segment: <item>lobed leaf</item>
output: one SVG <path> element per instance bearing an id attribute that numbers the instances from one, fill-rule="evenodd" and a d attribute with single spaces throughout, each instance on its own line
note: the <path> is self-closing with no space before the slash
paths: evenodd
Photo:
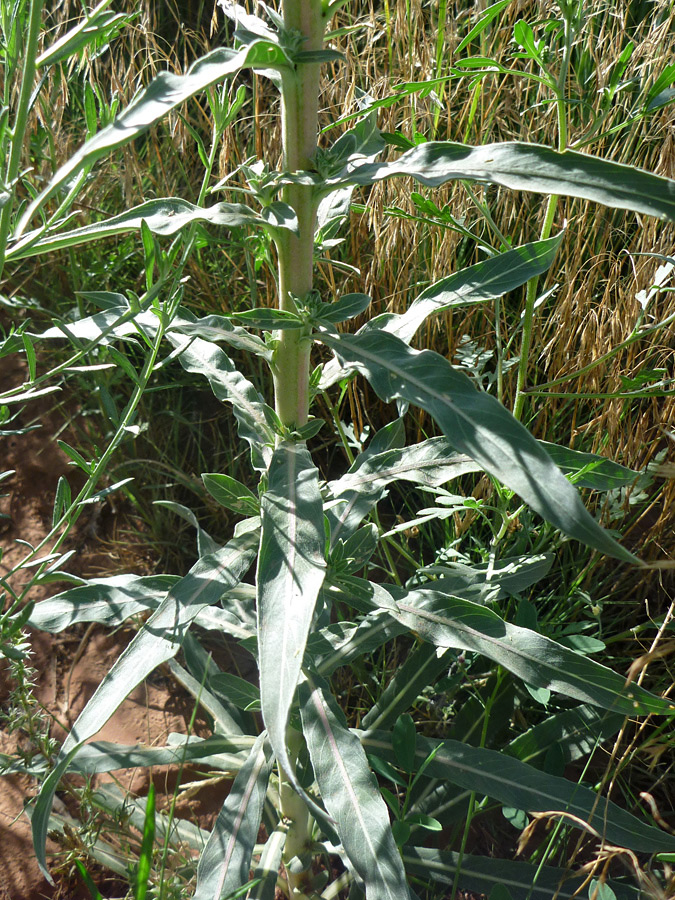
<path id="1" fill-rule="evenodd" d="M 518 494 L 529 506 L 562 531 L 593 548 L 627 562 L 638 563 L 636 557 L 616 542 L 593 518 L 584 506 L 575 487 L 570 484 L 535 438 L 492 396 L 478 390 L 467 376 L 453 368 L 446 359 L 429 350 L 417 351 L 408 347 L 394 335 L 384 333 L 358 335 L 321 333 L 320 340 L 335 351 L 342 362 L 362 373 L 370 382 L 378 395 L 385 401 L 400 399 L 413 403 L 432 415 L 453 447 L 474 459 L 482 468 Z"/>

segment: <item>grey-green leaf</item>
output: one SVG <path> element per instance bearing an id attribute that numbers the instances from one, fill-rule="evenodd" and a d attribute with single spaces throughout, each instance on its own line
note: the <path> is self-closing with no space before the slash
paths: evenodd
<path id="1" fill-rule="evenodd" d="M 374 317 L 359 330 L 359 334 L 375 330 L 383 330 L 394 334 L 406 343 L 410 343 L 416 332 L 429 316 L 455 306 L 462 306 L 496 299 L 526 283 L 529 279 L 545 272 L 551 265 L 564 234 L 563 231 L 555 237 L 517 247 L 461 270 L 431 285 L 420 294 L 403 314 L 385 313 Z M 324 390 L 346 374 L 334 359 L 324 366 L 321 382 L 321 386 Z"/>
<path id="2" fill-rule="evenodd" d="M 262 531 L 257 573 L 258 656 L 262 713 L 274 752 L 286 773 L 292 778 L 293 772 L 286 749 L 286 730 L 318 594 L 325 576 L 323 510 L 317 471 L 306 448 L 292 443 L 283 443 L 275 450 L 268 473 L 268 488 L 262 499 Z"/>
<path id="3" fill-rule="evenodd" d="M 102 579 L 90 579 L 87 584 L 72 588 L 36 604 L 31 614 L 28 625 L 54 634 L 81 622 L 99 622 L 111 627 L 118 625 L 133 615 L 151 609 L 155 609 L 180 577 L 166 575 L 146 576 L 120 575 Z"/>
<path id="4" fill-rule="evenodd" d="M 596 662 L 536 632 L 506 622 L 490 609 L 477 603 L 429 589 L 408 592 L 397 604 L 400 613 L 391 613 L 396 619 L 436 646 L 479 652 L 503 666 L 532 686 L 550 689 L 582 701 L 625 715 L 669 714 L 675 712 L 675 704 L 650 693 L 636 684 L 626 685 L 625 678 Z"/>
<path id="5" fill-rule="evenodd" d="M 593 548 L 627 562 L 638 563 L 637 559 L 613 539 L 593 518 L 584 506 L 575 487 L 568 482 L 540 444 L 494 397 L 478 390 L 467 376 L 453 368 L 445 358 L 429 350 L 415 351 L 392 334 L 339 335 L 322 333 L 320 340 L 336 352 L 341 361 L 361 372 L 383 400 L 404 399 L 424 409 L 437 421 L 452 446 L 471 457 L 484 469 L 514 491 L 538 513 L 562 531 Z"/>
<path id="6" fill-rule="evenodd" d="M 333 190 L 351 184 L 366 186 L 397 175 L 411 177 L 423 184 L 434 187 L 459 179 L 494 183 L 511 189 L 577 197 L 606 205 L 675 221 L 675 181 L 655 175 L 640 169 L 572 151 L 558 152 L 546 146 L 517 142 L 504 142 L 474 147 L 452 142 L 428 142 L 413 148 L 391 162 L 352 163 L 328 183 Z"/>
<path id="7" fill-rule="evenodd" d="M 470 458 L 456 453 L 446 438 L 440 437 L 399 449 L 392 449 L 379 453 L 362 455 L 342 478 L 329 484 L 332 495 L 340 500 L 326 512 L 331 529 L 331 542 L 335 543 L 338 538 L 344 539 L 353 533 L 360 522 L 374 506 L 392 483 L 399 480 L 436 487 L 480 467 Z"/>
<path id="8" fill-rule="evenodd" d="M 266 220 L 243 204 L 218 203 L 208 208 L 200 207 L 179 198 L 165 198 L 149 201 L 108 219 L 65 232 L 49 233 L 35 241 L 36 234 L 30 232 L 8 248 L 7 259 L 20 259 L 77 245 L 131 231 L 139 230 L 143 221 L 153 233 L 165 236 L 174 234 L 189 224 L 196 222 L 206 222 L 231 228 L 246 225 L 267 225 Z M 286 226 L 292 228 L 294 222 L 290 221 Z"/>
<path id="9" fill-rule="evenodd" d="M 33 838 L 36 855 L 41 868 L 46 873 L 45 844 L 53 795 L 71 760 L 83 743 L 98 732 L 130 692 L 160 664 L 172 658 L 179 650 L 183 635 L 203 608 L 218 601 L 223 594 L 241 580 L 253 561 L 257 534 L 256 523 L 250 523 L 249 530 L 232 539 L 216 554 L 200 559 L 185 577 L 180 579 L 116 661 L 76 721 L 61 750 L 57 764 L 44 783 L 37 800 L 32 819 Z"/>
<path id="10" fill-rule="evenodd" d="M 183 76 L 163 71 L 143 90 L 134 99 L 112 124 L 104 128 L 83 145 L 54 175 L 47 186 L 30 205 L 23 216 L 19 228 L 20 233 L 29 224 L 34 214 L 53 194 L 79 171 L 106 155 L 111 151 L 128 143 L 147 130 L 169 112 L 191 97 L 245 67 L 263 70 L 280 70 L 289 66 L 290 61 L 281 47 L 270 40 L 259 40 L 238 51 L 227 48 L 216 49 L 195 62 Z"/>
<path id="11" fill-rule="evenodd" d="M 210 837 L 199 860 L 194 900 L 219 900 L 235 891 L 249 880 L 252 853 L 257 839 L 269 777 L 274 759 L 266 733 L 262 732 L 256 741 L 249 757 L 240 770 L 218 816 Z"/>
<path id="12" fill-rule="evenodd" d="M 358 738 L 346 725 L 344 715 L 323 682 L 311 675 L 300 686 L 302 724 L 315 776 L 326 808 L 334 819 L 347 856 L 365 883 L 367 900 L 404 900 L 408 895 L 405 872 L 391 830 L 387 807 L 379 792 L 376 780 L 369 768 L 366 756 Z"/>
<path id="13" fill-rule="evenodd" d="M 435 754 L 425 769 L 426 776 L 445 779 L 461 787 L 487 795 L 512 808 L 535 812 L 566 813 L 576 818 L 576 825 L 587 823 L 591 830 L 610 843 L 636 851 L 650 853 L 675 849 L 675 837 L 644 822 L 585 786 L 543 772 L 498 752 L 453 741 L 440 742 L 418 735 L 415 754 L 418 768 L 435 749 Z M 395 764 L 396 759 L 389 734 L 384 732 L 364 734 L 362 743 L 367 753 L 374 753 Z"/>

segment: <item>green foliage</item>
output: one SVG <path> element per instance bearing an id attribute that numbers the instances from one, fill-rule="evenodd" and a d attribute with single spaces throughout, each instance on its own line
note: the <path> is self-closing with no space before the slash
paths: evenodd
<path id="1" fill-rule="evenodd" d="M 298 900 L 337 896 L 343 888 L 368 900 L 400 900 L 426 884 L 487 893 L 496 899 L 572 897 L 582 875 L 549 865 L 547 851 L 536 861 L 498 861 L 465 852 L 472 818 L 498 803 L 511 826 L 524 827 L 528 814 L 557 819 L 556 835 L 570 827 L 633 852 L 675 852 L 675 837 L 559 771 L 617 732 L 626 716 L 673 716 L 675 706 L 589 657 L 604 643 L 580 633 L 547 634 L 526 592 L 549 576 L 556 552 L 570 539 L 633 566 L 640 562 L 588 512 L 577 486 L 602 491 L 623 489 L 636 474 L 604 458 L 537 441 L 521 422 L 538 279 L 553 266 L 563 235 L 551 236 L 558 195 L 675 221 L 675 180 L 568 149 L 568 76 L 572 66 L 586 84 L 588 62 L 574 43 L 586 25 L 582 4 L 561 3 L 561 18 L 533 26 L 521 18 L 513 28 L 519 75 L 549 90 L 558 115 L 558 149 L 518 142 L 467 144 L 390 136 L 388 144 L 405 150 L 388 158 L 373 113 L 387 104 L 365 102 L 358 123 L 327 148 L 317 151 L 319 69 L 323 65 L 345 66 L 343 55 L 325 46 L 329 19 L 345 4 L 284 0 L 282 14 L 265 7 L 265 21 L 224 0 L 219 4 L 234 22 L 233 47 L 213 50 L 182 74 L 160 73 L 112 120 L 97 125 L 94 98 L 84 90 L 88 140 L 44 182 L 19 174 L 36 68 L 59 65 L 110 38 L 130 19 L 99 6 L 40 56 L 37 50 L 42 3 L 35 0 L 3 13 L 4 57 L 19 96 L 12 127 L 0 131 L 6 158 L 0 217 L 0 258 L 6 264 L 124 234 L 139 234 L 144 260 L 135 282 L 144 292 L 89 290 L 82 299 L 100 310 L 57 322 L 40 333 L 16 332 L 10 349 L 25 354 L 29 382 L 0 396 L 5 404 L 42 395 L 64 371 L 114 372 L 129 383 L 129 400 L 120 411 L 109 389 L 99 394 L 112 424 L 106 449 L 90 458 L 63 441 L 62 448 L 86 478 L 75 497 L 67 481 L 58 482 L 50 535 L 20 563 L 45 578 L 68 560 L 59 553 L 65 532 L 85 505 L 127 485 L 126 479 L 98 488 L 117 446 L 140 429 L 136 414 L 158 371 L 172 366 L 205 379 L 218 401 L 229 404 L 250 454 L 252 490 L 232 474 L 204 472 L 204 492 L 240 519 L 223 545 L 204 531 L 192 510 L 178 503 L 165 504 L 197 529 L 199 558 L 185 576 L 119 576 L 80 583 L 34 608 L 21 594 L 0 621 L 1 653 L 18 665 L 24 660 L 23 626 L 57 632 L 83 621 L 112 626 L 149 612 L 76 721 L 54 760 L 48 747 L 22 770 L 45 776 L 31 814 L 36 856 L 47 877 L 46 838 L 55 821 L 52 800 L 67 772 L 90 773 L 199 760 L 235 780 L 209 835 L 186 826 L 176 839 L 197 850 L 195 898 L 272 897 L 282 865 L 281 890 Z M 315 289 L 316 260 L 348 221 L 353 191 L 403 175 L 434 189 L 455 180 L 550 195 L 540 239 L 514 247 L 497 226 L 486 203 L 480 208 L 502 250 L 482 241 L 490 256 L 425 288 L 402 314 L 374 315 L 353 335 L 335 327 L 369 312 L 368 293 Z M 204 172 L 197 204 L 173 196 L 146 201 L 100 221 L 73 227 L 73 204 L 97 163 L 148 135 L 149 128 L 206 90 L 213 130 L 210 148 L 190 124 Z M 504 369 L 497 374 L 498 398 L 439 353 L 409 346 L 432 315 L 492 301 L 527 283 L 514 413 L 501 403 Z M 161 749 L 89 743 L 127 695 L 163 663 L 208 712 L 216 732 L 206 739 L 178 736 Z M 238 229 L 250 229 L 258 243 L 256 268 L 276 257 L 276 306 L 258 303 L 197 319 L 183 304 L 186 267 L 210 241 L 240 240 Z M 283 169 L 253 160 L 212 186 L 219 143 L 245 103 L 240 87 L 232 104 L 220 90 L 244 69 L 269 80 L 282 97 Z M 352 442 L 336 410 L 358 374 L 385 403 L 397 402 L 398 416 L 364 445 L 352 428 Z M 211 664 L 193 626 L 238 640 L 257 661 L 260 689 Z M 423 565 L 400 536 L 427 522 L 437 535 L 451 517 L 469 516 L 478 560 L 446 539 Z M 152 891 L 154 835 L 171 842 L 172 820 L 155 810 L 153 791 L 138 813 L 142 840 L 135 881 L 137 899 Z M 309 415 L 324 398 L 350 464 L 345 475 L 325 479 L 310 445 L 323 421 Z M 428 736 L 410 710 L 437 690 L 452 718 L 451 739 Z M 341 705 L 344 671 L 364 676 L 372 701 L 357 730 Z M 437 505 L 387 529 L 387 502 L 432 491 Z M 625 48 L 610 75 L 604 108 L 590 127 L 588 141 L 605 126 L 632 51 Z M 405 419 L 411 406 L 426 412 L 443 434 L 405 446 Z M 476 79 L 515 71 L 481 54 L 465 60 L 447 77 Z M 538 703 L 538 721 L 518 738 L 489 747 L 494 730 Z M 34 342 L 68 339 L 69 359 L 39 375 Z M 640 116 L 672 101 L 670 67 L 643 93 Z M 473 23 L 459 49 L 481 43 L 509 4 L 499 1 Z M 489 499 L 446 491 L 445 484 L 476 473 L 493 489 Z M 242 174 L 246 203 L 206 203 L 207 195 Z M 373 672 L 396 638 L 408 657 L 379 683 Z M 471 237 L 472 231 L 417 194 L 410 195 L 418 210 Z M 621 878 L 596 883 L 598 897 L 634 898 L 634 886 Z M 439 849 L 425 846 L 428 837 L 464 819 L 464 834 L 452 830 Z M 335 359 L 309 366 L 315 346 L 333 351 Z M 259 375 L 261 367 L 275 394 L 268 404 Z M 24 41 L 27 64 L 18 75 L 18 45 Z M 417 93 L 411 82 L 386 103 Z M 511 545 L 504 539 L 519 521 L 523 532 Z M 332 881 L 336 856 L 345 870 Z M 255 587 L 247 581 L 256 558 Z M 268 839 L 257 844 L 262 822 Z"/>

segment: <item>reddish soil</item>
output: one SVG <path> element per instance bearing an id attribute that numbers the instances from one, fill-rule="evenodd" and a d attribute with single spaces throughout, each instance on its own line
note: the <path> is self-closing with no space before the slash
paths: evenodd
<path id="1" fill-rule="evenodd" d="M 27 548 L 16 543 L 17 538 L 37 545 L 49 531 L 56 487 L 59 477 L 66 476 L 75 490 L 78 478 L 77 471 L 54 442 L 64 419 L 62 413 L 54 411 L 51 396 L 33 402 L 26 407 L 24 420 L 7 428 L 23 427 L 35 420 L 42 426 L 26 434 L 0 438 L 4 460 L 0 471 L 15 469 L 15 474 L 1 485 L 0 511 L 8 518 L 0 520 L 1 575 L 5 576 L 26 554 Z M 122 631 L 113 636 L 79 626 L 60 635 L 32 634 L 32 666 L 37 670 L 35 696 L 51 722 L 50 732 L 54 738 L 62 739 L 69 724 L 73 722 L 130 637 Z M 0 900 L 37 900 L 42 897 L 57 900 L 85 896 L 71 879 L 61 877 L 57 886 L 50 885 L 40 872 L 34 858 L 28 818 L 23 811 L 23 803 L 35 793 L 35 780 L 24 776 L 4 776 L 0 782 Z M 176 691 L 167 679 L 158 678 L 137 688 L 125 701 L 96 738 L 126 744 L 142 743 L 151 745 L 165 743 L 169 731 L 186 732 L 192 709 L 188 699 Z M 128 560 L 121 562 L 114 542 L 106 541 L 124 513 L 109 508 L 78 524 L 63 549 L 76 548 L 79 553 L 67 563 L 68 570 L 84 576 L 112 574 L 128 566 Z M 11 754 L 30 741 L 26 733 L 0 731 L 0 753 Z M 3 360 L 4 372 L 0 372 L 4 385 L 16 383 L 22 375 L 20 365 L 11 358 Z M 6 712 L 10 688 L 6 662 L 0 663 L 0 712 Z M 123 784 L 142 791 L 147 785 L 147 773 L 122 773 Z M 30 597 L 38 602 L 59 590 L 59 585 L 32 588 Z M 20 573 L 9 578 L 15 590 L 28 579 Z M 51 842 L 49 848 L 53 855 L 59 848 Z"/>

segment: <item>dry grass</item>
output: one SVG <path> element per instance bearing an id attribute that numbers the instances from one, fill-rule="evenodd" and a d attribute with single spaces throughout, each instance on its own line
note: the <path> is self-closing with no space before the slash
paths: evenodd
<path id="1" fill-rule="evenodd" d="M 674 228 L 635 215 L 612 212 L 575 200 L 560 203 L 555 227 L 568 220 L 567 233 L 557 261 L 541 288 L 559 284 L 538 315 L 529 379 L 530 387 L 565 377 L 565 383 L 531 399 L 529 423 L 538 436 L 607 455 L 638 469 L 667 449 L 672 459 L 673 444 L 664 434 L 674 423 L 673 397 L 631 400 L 582 396 L 616 392 L 646 369 L 663 369 L 672 378 L 675 324 L 633 344 L 581 378 L 573 373 L 628 338 L 641 308 L 635 294 L 650 287 L 659 262 L 639 255 L 647 251 L 672 255 Z M 438 9 L 415 0 L 397 0 L 384 6 L 364 1 L 344 7 L 334 26 L 361 25 L 359 30 L 334 42 L 348 59 L 349 80 L 341 63 L 325 67 L 322 123 L 354 110 L 356 87 L 379 99 L 402 83 L 445 75 L 460 56 L 454 50 L 486 3 L 448 2 L 445 20 L 438 22 Z M 385 182 L 363 194 L 365 212 L 354 214 L 344 256 L 362 271 L 360 282 L 324 264 L 319 269 L 324 293 L 360 289 L 372 294 L 375 309 L 403 310 L 422 285 L 483 258 L 454 232 L 385 213 L 394 205 L 411 214 L 415 208 L 400 183 Z M 455 79 L 436 89 L 440 107 L 416 94 L 379 113 L 380 129 L 413 137 L 413 128 L 429 137 L 478 143 L 500 140 L 530 140 L 555 145 L 558 139 L 556 117 L 545 87 L 514 75 L 491 75 L 473 89 L 468 78 Z M 224 25 L 213 31 L 211 3 L 188 7 L 177 0 L 159 6 L 147 1 L 128 5 L 140 13 L 111 53 L 84 62 L 79 78 L 119 94 L 124 103 L 161 68 L 179 71 L 225 36 Z M 124 150 L 123 157 L 101 163 L 81 211 L 83 219 L 94 209 L 114 210 L 152 196 L 180 195 L 194 200 L 200 165 L 186 123 L 176 114 L 147 138 Z M 572 71 L 568 93 L 580 95 L 586 105 L 569 106 L 569 144 L 584 143 L 590 128 L 589 106 L 596 104 L 623 44 L 630 4 L 615 5 L 597 0 L 588 3 L 588 31 L 580 37 L 575 63 L 590 72 L 590 81 L 581 89 Z M 241 121 L 224 136 L 217 175 L 221 178 L 249 156 L 263 156 L 275 165 L 281 155 L 276 93 L 266 80 L 247 73 L 240 77 L 253 88 Z M 663 175 L 675 177 L 675 143 L 672 105 L 590 145 L 588 149 L 614 160 L 633 163 Z M 249 269 L 242 243 L 226 244 L 191 266 L 188 297 L 201 308 L 214 310 L 246 302 L 251 289 Z M 674 56 L 675 13 L 667 0 L 656 0 L 648 21 L 635 33 L 636 48 L 624 77 L 651 78 Z M 675 488 L 672 477 L 655 488 L 652 502 L 632 528 L 631 539 L 646 558 L 671 556 L 675 547 Z M 522 17 L 534 25 L 556 14 L 556 3 L 516 0 L 502 12 L 471 49 L 524 72 L 531 63 L 511 59 L 513 22 Z M 493 308 L 456 310 L 429 324 L 419 338 L 440 353 L 451 356 L 465 333 L 490 350 L 494 347 Z M 479 189 L 499 227 L 517 244 L 537 238 L 543 215 L 543 198 L 492 189 Z M 52 116 L 55 154 L 63 160 L 82 139 L 64 113 L 70 99 L 64 78 L 50 86 L 49 103 L 38 117 Z M 487 239 L 490 230 L 461 184 L 432 192 L 439 207 L 451 202 L 454 215 Z M 515 294 L 503 303 L 501 327 L 507 341 L 517 327 L 524 298 Z M 192 126 L 207 136 L 209 128 L 206 104 L 199 100 L 184 111 Z M 54 12 L 53 36 L 58 36 L 80 5 L 67 0 Z M 604 130 L 626 121 L 631 100 L 627 93 L 619 96 Z M 378 418 L 375 397 L 352 393 L 357 416 Z M 662 293 L 648 309 L 657 321 L 672 309 L 671 294 Z M 273 294 L 273 278 L 262 270 L 255 278 L 260 302 Z M 507 376 L 505 402 L 512 402 L 514 383 Z M 509 353 L 517 353 L 518 338 Z"/>

